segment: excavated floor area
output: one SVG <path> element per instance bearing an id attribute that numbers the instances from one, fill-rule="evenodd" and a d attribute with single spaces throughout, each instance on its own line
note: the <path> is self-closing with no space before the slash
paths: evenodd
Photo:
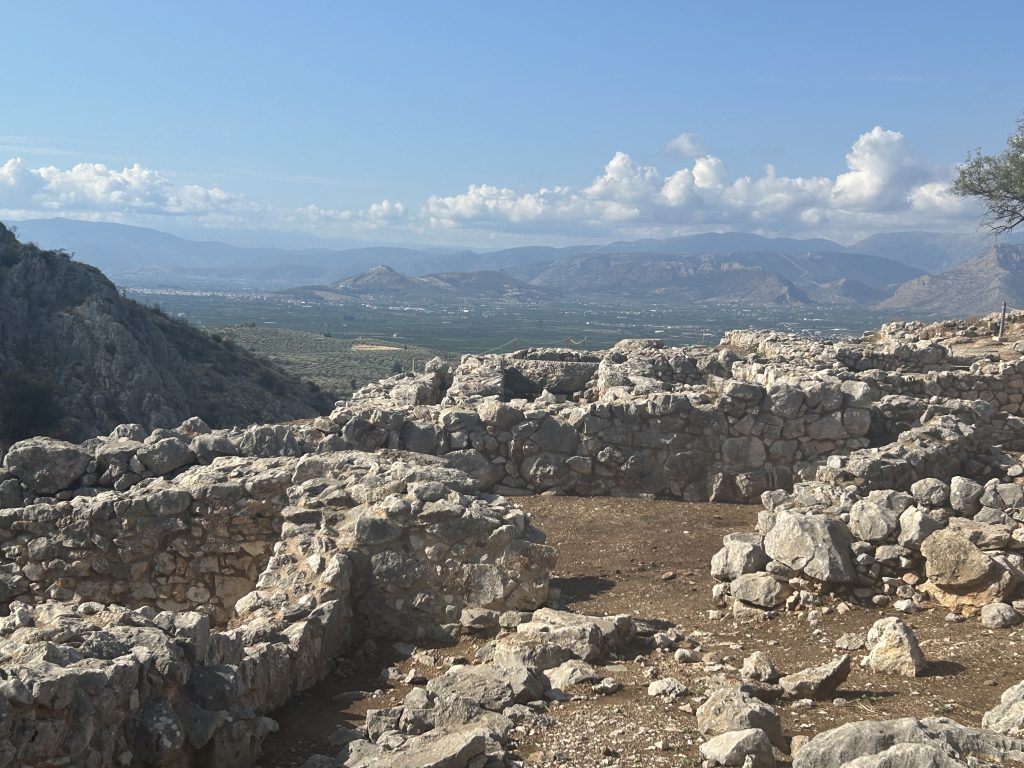
<path id="1" fill-rule="evenodd" d="M 709 621 L 711 578 L 708 565 L 726 533 L 753 529 L 759 506 L 677 502 L 645 499 L 540 496 L 517 499 L 560 552 L 552 583 L 569 610 L 595 615 L 623 613 L 706 634 L 701 650 L 733 663 L 759 649 L 789 671 L 819 664 L 835 655 L 834 642 L 847 632 L 864 633 L 885 611 L 856 608 L 844 615 L 830 613 L 813 627 L 802 613 L 785 613 L 763 624 L 737 624 L 731 619 Z M 917 679 L 875 674 L 856 666 L 834 702 L 819 702 L 812 708 L 776 703 L 787 733 L 812 735 L 850 721 L 946 715 L 966 724 L 979 725 L 982 714 L 996 704 L 1003 689 L 1024 678 L 1024 629 L 988 631 L 975 621 L 950 626 L 944 619 L 947 611 L 938 608 L 907 616 L 931 665 L 926 675 Z M 663 676 L 674 676 L 695 690 L 707 673 L 701 664 L 678 664 L 667 654 L 650 656 L 643 664 L 629 659 L 607 673 L 626 684 L 623 690 L 611 696 L 586 696 L 549 708 L 555 726 L 519 738 L 517 752 L 531 768 L 599 766 L 699 765 L 699 736 L 694 715 L 684 710 L 685 702 L 671 703 L 647 695 L 645 668 L 655 664 Z M 389 647 L 383 649 L 370 673 L 334 676 L 271 714 L 283 727 L 266 741 L 261 768 L 298 768 L 311 753 L 329 752 L 328 737 L 338 726 L 361 726 L 366 710 L 398 705 L 411 687 L 400 682 L 384 683 L 375 673 L 393 663 L 399 681 L 413 668 L 430 678 L 444 670 L 446 657 L 471 656 L 484 640 L 467 640 L 456 647 L 433 649 L 403 660 Z M 653 748 L 663 739 L 665 749 Z"/>

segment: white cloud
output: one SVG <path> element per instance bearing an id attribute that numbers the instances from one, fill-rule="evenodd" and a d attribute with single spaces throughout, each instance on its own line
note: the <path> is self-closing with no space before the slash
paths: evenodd
<path id="1" fill-rule="evenodd" d="M 744 230 L 767 234 L 818 235 L 849 239 L 876 231 L 909 227 L 943 229 L 971 226 L 977 210 L 971 203 L 949 196 L 946 190 L 953 167 L 935 168 L 913 157 L 901 133 L 876 127 L 858 137 L 846 155 L 847 170 L 835 176 L 784 176 L 771 164 L 755 176 L 731 176 L 722 158 L 700 152 L 694 134 L 680 134 L 667 147 L 688 157 L 682 165 L 664 173 L 654 166 L 640 164 L 626 152 L 616 152 L 592 182 L 578 186 L 563 185 L 522 191 L 495 184 L 471 184 L 463 193 L 431 195 L 422 205 L 411 207 L 390 197 L 354 210 L 312 204 L 296 209 L 281 209 L 217 187 L 178 183 L 166 174 L 137 164 L 119 169 L 96 163 L 83 163 L 64 169 L 51 166 L 32 168 L 16 157 L 0 165 L 0 219 L 58 215 L 155 225 L 171 219 L 201 226 L 306 229 L 326 234 L 347 234 L 462 241 L 654 237 L 712 230 Z"/>
<path id="2" fill-rule="evenodd" d="M 405 218 L 407 214 L 405 206 L 399 202 L 393 202 L 385 198 L 385 200 L 371 204 L 365 212 L 365 218 L 369 221 L 378 224 L 384 224 L 399 221 Z"/>
<path id="3" fill-rule="evenodd" d="M 666 146 L 667 151 L 673 152 L 689 158 L 695 157 L 703 153 L 703 149 L 695 133 L 685 132 L 680 134 L 669 142 Z"/>
<path id="4" fill-rule="evenodd" d="M 834 177 L 782 177 L 772 165 L 765 166 L 762 175 L 730 177 L 722 159 L 711 155 L 692 156 L 690 165 L 663 175 L 655 167 L 638 165 L 627 153 L 617 152 L 594 182 L 582 188 L 561 187 L 519 194 L 509 189 L 474 184 L 465 194 L 429 198 L 422 215 L 436 228 L 467 228 L 555 234 L 571 231 L 616 237 L 669 235 L 710 229 L 755 231 L 769 234 L 822 235 L 844 238 L 882 229 L 914 227 L 953 228 L 964 225 L 973 211 L 972 205 L 946 194 L 950 169 L 935 169 L 911 155 L 901 133 L 876 127 L 857 138 L 846 157 L 847 171 Z M 669 143 L 692 149 L 687 133 Z"/>
<path id="5" fill-rule="evenodd" d="M 98 218 L 129 221 L 168 217 L 187 217 L 209 225 L 240 224 L 250 220 L 266 208 L 217 187 L 207 187 L 191 184 L 178 185 L 157 171 L 137 165 L 115 169 L 96 163 L 80 163 L 66 169 L 49 166 L 30 169 L 22 159 L 13 158 L 0 167 L 0 213 L 8 216 L 41 215 L 62 215 L 83 218 Z"/>
<path id="6" fill-rule="evenodd" d="M 866 210 L 896 206 L 905 201 L 907 196 L 914 187 L 930 180 L 928 172 L 909 155 L 904 144 L 904 137 L 900 132 L 884 130 L 877 126 L 870 131 L 860 136 L 846 157 L 850 171 L 837 177 L 832 191 L 835 205 Z"/>

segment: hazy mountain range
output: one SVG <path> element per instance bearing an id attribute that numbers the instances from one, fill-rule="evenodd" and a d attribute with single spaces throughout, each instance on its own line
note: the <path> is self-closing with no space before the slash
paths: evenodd
<path id="1" fill-rule="evenodd" d="M 61 219 L 17 221 L 19 236 L 47 248 L 66 248 L 80 261 L 96 266 L 121 285 L 152 288 L 271 290 L 323 301 L 400 299 L 423 301 L 480 300 L 545 301 L 567 296 L 608 300 L 641 300 L 647 298 L 668 302 L 736 301 L 754 304 L 843 304 L 951 314 L 977 312 L 976 298 L 999 293 L 993 272 L 984 274 L 985 287 L 976 287 L 978 270 L 989 270 L 976 260 L 990 251 L 992 242 L 982 235 L 905 232 L 877 234 L 848 246 L 825 239 L 770 238 L 748 233 L 715 233 L 564 247 L 530 246 L 491 251 L 421 247 L 370 246 L 349 248 L 246 247 L 219 242 L 190 240 L 148 228 Z M 997 273 L 1008 291 L 1017 267 L 1010 264 Z M 959 285 L 971 300 L 959 301 L 951 287 Z M 1024 243 L 1024 234 L 1004 239 L 1003 244 Z M 931 297 L 942 285 L 945 299 Z"/>
<path id="2" fill-rule="evenodd" d="M 531 285 L 503 272 L 491 270 L 442 273 L 420 276 L 405 275 L 386 265 L 378 265 L 359 275 L 326 285 L 302 286 L 278 292 L 306 299 L 338 302 L 383 300 L 390 301 L 436 301 L 451 302 L 463 299 L 486 299 L 516 301 L 552 301 L 558 297 L 554 291 Z"/>
<path id="3" fill-rule="evenodd" d="M 984 253 L 939 274 L 921 276 L 900 286 L 894 295 L 881 303 L 881 308 L 911 311 L 932 314 L 979 314 L 998 310 L 1005 300 L 1011 307 L 1024 308 L 1024 246 L 1001 244 L 990 249 Z"/>

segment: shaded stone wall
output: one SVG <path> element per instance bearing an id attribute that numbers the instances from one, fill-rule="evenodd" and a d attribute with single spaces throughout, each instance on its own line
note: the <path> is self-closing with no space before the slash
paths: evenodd
<path id="1" fill-rule="evenodd" d="M 476 480 L 432 457 L 384 451 L 376 454 L 327 453 L 297 458 L 216 457 L 209 466 L 180 468 L 163 477 L 144 479 L 125 492 L 78 488 L 76 498 L 5 509 L 3 583 L 11 590 L 0 602 L 0 766 L 249 766 L 255 761 L 261 741 L 276 724 L 264 715 L 328 674 L 359 639 L 450 639 L 465 609 L 533 610 L 545 601 L 554 554 L 523 512 L 502 498 L 479 495 Z M 235 561 L 245 544 L 254 551 L 243 564 Z M 54 457 L 67 449 L 51 444 Z"/>
<path id="2" fill-rule="evenodd" d="M 120 494 L 114 491 L 0 511 L 0 533 L 4 538 L 5 565 L 8 569 L 0 607 L 14 599 L 37 602 L 43 599 L 112 602 L 135 608 L 150 606 L 158 610 L 187 611 L 202 606 L 218 625 L 227 621 L 238 598 L 250 591 L 270 556 L 272 546 L 279 538 L 282 508 L 287 504 L 286 490 L 291 480 L 286 459 L 256 464 L 199 468 L 175 481 L 159 480 Z"/>

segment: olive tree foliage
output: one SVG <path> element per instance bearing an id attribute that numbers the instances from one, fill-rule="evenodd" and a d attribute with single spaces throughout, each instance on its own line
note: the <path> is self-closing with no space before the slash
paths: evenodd
<path id="1" fill-rule="evenodd" d="M 977 149 L 958 170 L 958 174 L 949 191 L 956 196 L 978 198 L 987 209 L 982 223 L 993 235 L 1009 232 L 1024 222 L 1024 115 L 1017 121 L 1017 130 L 1009 137 L 1007 149 L 999 155 L 984 155 Z"/>

